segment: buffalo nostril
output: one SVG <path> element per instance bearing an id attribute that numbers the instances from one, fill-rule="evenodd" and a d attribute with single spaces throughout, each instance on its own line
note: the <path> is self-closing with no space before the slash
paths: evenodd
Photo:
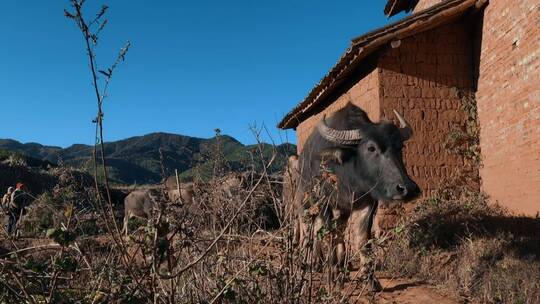
<path id="1" fill-rule="evenodd" d="M 398 192 L 398 193 L 402 194 L 406 194 L 407 191 L 405 187 L 399 184 L 397 186 L 396 184 L 396 189 Z"/>

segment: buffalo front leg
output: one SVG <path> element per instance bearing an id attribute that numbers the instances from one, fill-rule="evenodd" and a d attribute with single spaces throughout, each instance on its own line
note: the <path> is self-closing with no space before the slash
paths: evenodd
<path id="1" fill-rule="evenodd" d="M 324 226 L 324 218 L 320 215 L 314 217 L 300 217 L 298 221 L 299 223 L 299 233 L 300 245 L 303 251 L 305 256 L 309 262 L 318 265 L 322 258 L 322 250 L 321 241 L 318 237 L 318 233 Z"/>
<path id="2" fill-rule="evenodd" d="M 346 232 L 346 240 L 348 247 L 349 257 L 352 262 L 359 260 L 359 277 L 367 280 L 371 290 L 376 291 L 381 289 L 380 283 L 378 281 L 374 276 L 374 258 L 369 240 L 371 239 L 371 232 L 373 221 L 377 207 L 377 203 L 366 205 L 353 209 L 348 221 Z"/>

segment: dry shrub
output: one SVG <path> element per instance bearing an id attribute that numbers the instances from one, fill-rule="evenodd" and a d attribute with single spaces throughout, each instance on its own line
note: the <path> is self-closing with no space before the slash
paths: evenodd
<path id="1" fill-rule="evenodd" d="M 87 173 L 81 170 L 65 167 L 57 167 L 46 173 L 53 177 L 56 183 L 49 191 L 37 196 L 26 210 L 26 214 L 21 219 L 18 225 L 20 237 L 44 237 L 47 230 L 54 227 L 58 227 L 66 221 L 65 211 L 67 207 L 73 208 L 76 224 L 74 227 L 83 235 L 87 236 L 100 234 L 106 232 L 105 224 L 99 213 L 95 202 L 96 192 L 93 186 L 93 181 L 91 176 Z M 116 192 L 116 202 L 120 201 L 123 197 Z M 115 204 L 119 208 L 121 204 Z M 114 211 L 118 215 L 118 209 Z"/>
<path id="2" fill-rule="evenodd" d="M 278 216 L 281 207 L 281 203 L 278 193 L 280 192 L 281 178 L 274 176 L 270 177 L 264 182 L 255 187 L 257 181 L 262 175 L 252 172 L 250 173 L 246 172 L 242 174 L 230 174 L 222 178 L 214 178 L 208 183 L 199 183 L 197 186 L 197 203 L 199 211 L 206 224 L 211 223 L 210 226 L 215 230 L 219 230 L 224 227 L 246 197 L 248 197 L 247 201 L 242 207 L 242 212 L 238 214 L 231 226 L 231 232 L 242 234 L 250 234 L 260 229 L 269 230 L 278 228 L 280 223 Z M 238 183 L 231 187 L 225 185 L 226 179 L 238 181 Z M 252 195 L 247 195 L 254 188 Z"/>
<path id="3" fill-rule="evenodd" d="M 284 208 L 281 201 L 280 176 L 270 176 L 264 172 L 250 172 L 242 175 L 242 183 L 229 191 L 220 190 L 222 176 L 215 177 L 215 184 L 199 184 L 194 204 L 166 202 L 166 195 L 158 196 L 163 202 L 149 221 L 142 221 L 140 227 L 122 241 L 118 240 L 118 235 L 104 223 L 112 215 L 108 212 L 103 214 L 97 202 L 91 179 L 77 171 L 55 168 L 58 182 L 52 190 L 38 197 L 21 221 L 22 239 L 1 241 L 0 302 L 32 301 L 54 303 L 61 299 L 66 303 L 147 303 L 155 300 L 159 303 L 276 303 L 298 303 L 304 300 L 330 299 L 327 292 L 311 292 L 315 273 L 308 261 L 302 262 L 298 247 L 292 244 L 292 228 L 280 217 Z M 276 231 L 262 229 L 282 228 Z"/>
<path id="4" fill-rule="evenodd" d="M 393 232 L 393 238 L 387 246 L 381 269 L 393 275 L 414 277 L 436 283 L 447 292 L 464 299 L 492 303 L 538 303 L 540 299 L 540 236 L 540 219 L 512 216 L 500 207 L 488 203 L 487 196 L 463 186 L 441 189 L 432 197 L 421 201 L 409 217 L 400 224 Z"/>

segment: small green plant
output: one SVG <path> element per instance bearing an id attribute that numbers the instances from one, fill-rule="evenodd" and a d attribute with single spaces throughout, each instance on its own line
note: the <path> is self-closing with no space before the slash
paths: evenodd
<path id="1" fill-rule="evenodd" d="M 451 152 L 461 155 L 466 159 L 469 160 L 471 166 L 479 166 L 481 161 L 480 145 L 479 140 L 480 127 L 479 126 L 476 100 L 473 92 L 462 92 L 456 90 L 456 95 L 461 99 L 461 109 L 465 114 L 466 116 L 463 124 L 454 126 L 452 130 L 448 134 L 444 144 L 444 148 Z"/>

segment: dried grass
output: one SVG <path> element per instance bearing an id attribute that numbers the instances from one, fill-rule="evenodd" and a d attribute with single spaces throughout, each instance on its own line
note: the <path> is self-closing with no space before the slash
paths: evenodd
<path id="1" fill-rule="evenodd" d="M 393 238 L 386 247 L 384 262 L 379 267 L 390 275 L 413 277 L 437 284 L 442 290 L 464 300 L 491 303 L 540 303 L 540 234 L 540 219 L 513 216 L 498 206 L 490 204 L 485 196 L 481 193 L 458 187 L 458 189 L 442 189 L 433 197 L 420 202 L 408 219 L 403 221 L 393 232 Z"/>

